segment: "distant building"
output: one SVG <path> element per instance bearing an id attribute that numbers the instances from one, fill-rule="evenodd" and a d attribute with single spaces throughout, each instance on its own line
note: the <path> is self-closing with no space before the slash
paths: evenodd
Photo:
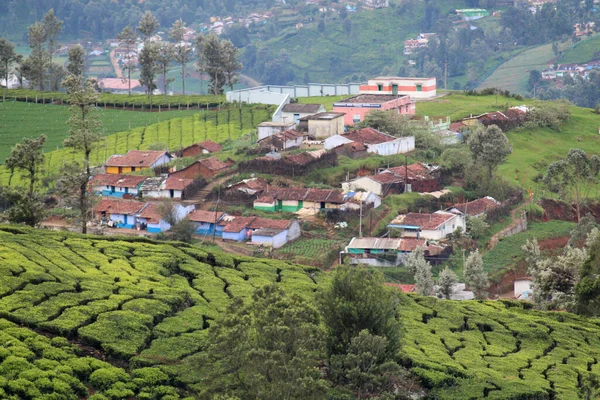
<path id="1" fill-rule="evenodd" d="M 294 240 L 301 236 L 301 229 L 297 220 L 276 220 L 251 216 L 249 217 L 232 217 L 234 220 L 220 222 L 223 226 L 222 231 L 222 236 L 223 240 L 242 241 L 248 239 L 254 244 L 264 245 L 275 248 L 281 247 L 289 241 Z"/>
<path id="2" fill-rule="evenodd" d="M 98 80 L 98 86 L 105 91 L 109 91 L 117 93 L 124 93 L 128 92 L 130 86 L 132 91 L 141 89 L 141 82 L 137 79 L 131 79 L 129 85 L 128 79 L 112 78 L 103 78 Z"/>
<path id="3" fill-rule="evenodd" d="M 384 8 L 389 7 L 389 0 L 362 0 L 362 1 L 366 7 L 371 8 Z"/>
<path id="4" fill-rule="evenodd" d="M 533 279 L 530 277 L 517 277 L 514 282 L 514 297 L 518 299 L 525 300 L 530 300 L 533 295 Z"/>
<path id="5" fill-rule="evenodd" d="M 148 177 L 143 176 L 112 174 L 98 174 L 91 178 L 88 185 L 92 192 L 104 196 L 109 196 L 117 198 L 121 198 L 128 194 L 135 196 L 139 194 L 139 190 L 143 183 Z"/>
<path id="6" fill-rule="evenodd" d="M 439 168 L 434 166 L 430 166 L 418 163 L 406 166 L 391 167 L 371 176 L 361 176 L 351 181 L 342 183 L 342 188 L 347 191 L 358 190 L 370 191 L 379 196 L 384 196 L 401 193 L 405 191 L 424 193 L 436 191 L 440 189 L 440 181 Z M 409 185 L 406 188 L 405 181 Z"/>
<path id="7" fill-rule="evenodd" d="M 406 256 L 411 253 L 418 247 L 423 247 L 426 251 L 426 256 L 430 256 L 427 251 L 428 244 L 425 239 L 407 238 L 403 238 L 353 237 L 340 256 L 343 258 L 349 260 L 351 264 L 364 264 L 373 266 L 388 267 L 402 265 Z"/>
<path id="8" fill-rule="evenodd" d="M 373 110 L 388 111 L 393 110 L 399 114 L 406 114 L 410 115 L 415 113 L 415 105 L 408 96 L 391 95 L 383 94 L 359 94 L 359 95 L 333 103 L 333 111 L 340 113 L 345 113 L 343 124 L 350 126 L 363 121 L 368 113 Z"/>
<path id="9" fill-rule="evenodd" d="M 138 201 L 107 198 L 103 198 L 93 209 L 94 218 L 101 219 L 105 221 L 110 221 L 118 227 L 132 229 L 136 226 L 138 222 L 137 218 L 139 213 L 147 204 Z"/>
<path id="10" fill-rule="evenodd" d="M 225 171 L 235 163 L 230 160 L 227 162 L 223 162 L 214 157 L 211 157 L 206 159 L 202 159 L 180 170 L 171 173 L 170 177 L 190 179 L 207 178 L 211 178 L 220 173 Z"/>
<path id="11" fill-rule="evenodd" d="M 433 213 L 409 213 L 405 215 L 400 215 L 393 220 L 388 226 L 388 228 L 403 229 L 402 237 L 413 237 L 434 240 L 438 240 L 445 239 L 448 235 L 452 233 L 460 226 L 464 232 L 466 229 L 466 224 L 464 216 L 448 212 L 440 211 Z"/>
<path id="12" fill-rule="evenodd" d="M 136 171 L 149 168 L 153 168 L 167 163 L 171 161 L 172 157 L 167 151 L 139 150 L 130 150 L 126 155 L 112 155 L 105 164 L 105 169 L 107 174 L 119 174 Z"/>
<path id="13" fill-rule="evenodd" d="M 301 147 L 304 139 L 304 135 L 303 133 L 293 129 L 280 132 L 278 132 L 269 137 L 263 139 L 258 142 L 260 146 L 264 146 L 273 150 L 283 151 Z"/>
<path id="14" fill-rule="evenodd" d="M 141 186 L 140 191 L 145 198 L 166 198 L 182 200 L 186 198 L 187 189 L 199 182 L 192 179 L 185 178 L 174 176 L 170 176 L 166 177 L 162 176 L 160 177 L 155 177 L 147 178 Z M 202 185 L 204 185 L 205 181 L 202 181 Z"/>
<path id="15" fill-rule="evenodd" d="M 473 217 L 478 217 L 482 216 L 488 212 L 497 209 L 501 207 L 501 203 L 490 196 L 485 197 L 468 202 L 459 204 L 456 204 L 452 207 L 447 210 L 451 212 L 456 212 Z"/>
<path id="16" fill-rule="evenodd" d="M 367 84 L 359 87 L 359 94 L 370 94 L 377 95 L 384 94 L 398 96 L 408 96 L 413 99 L 422 99 L 436 97 L 436 77 L 426 78 L 394 77 L 378 77 L 373 79 L 369 79 Z M 404 113 L 406 114 L 415 114 L 414 113 Z"/>
<path id="17" fill-rule="evenodd" d="M 147 232 L 152 233 L 158 233 L 167 231 L 172 227 L 169 223 L 165 221 L 160 209 L 160 205 L 156 204 L 148 203 L 138 215 L 138 220 L 142 228 L 145 224 Z M 184 206 L 180 204 L 174 204 L 174 213 L 178 222 L 194 210 L 194 205 Z"/>
<path id="18" fill-rule="evenodd" d="M 293 129 L 296 123 L 292 121 L 286 122 L 271 122 L 267 121 L 259 124 L 257 128 L 258 136 L 258 141 L 271 136 L 276 133 L 291 129 Z"/>
<path id="19" fill-rule="evenodd" d="M 293 103 L 289 103 L 284 105 L 281 111 L 281 120 L 285 123 L 293 122 L 294 123 L 298 123 L 300 118 L 320 113 L 327 111 L 324 106 L 320 104 L 307 104 Z"/>
<path id="20" fill-rule="evenodd" d="M 456 14 L 462 19 L 466 21 L 470 21 L 486 17 L 490 15 L 489 11 L 485 9 L 472 8 L 474 9 L 459 9 L 455 10 Z"/>
<path id="21" fill-rule="evenodd" d="M 202 154 L 219 153 L 223 148 L 223 146 L 210 140 L 205 140 L 205 141 L 193 144 L 185 148 L 181 152 L 181 157 L 190 157 Z"/>
<path id="22" fill-rule="evenodd" d="M 299 119 L 297 129 L 308 133 L 308 136 L 319 139 L 327 138 L 333 135 L 344 133 L 344 112 L 323 112 L 317 114 L 306 116 Z"/>
<path id="23" fill-rule="evenodd" d="M 406 153 L 415 150 L 415 140 L 414 136 L 404 137 L 397 137 L 389 135 L 372 128 L 365 128 L 345 133 L 341 135 L 335 135 L 330 137 L 325 140 L 324 149 L 330 150 L 346 144 L 357 143 L 364 145 L 369 153 L 386 156 Z"/>

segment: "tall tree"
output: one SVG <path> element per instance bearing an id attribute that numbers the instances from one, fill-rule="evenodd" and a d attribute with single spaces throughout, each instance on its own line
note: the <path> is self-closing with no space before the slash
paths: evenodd
<path id="1" fill-rule="evenodd" d="M 48 88 L 53 91 L 57 91 L 61 88 L 61 83 L 68 73 L 68 72 L 63 66 L 56 63 L 49 63 L 47 67 L 46 77 L 48 84 Z"/>
<path id="2" fill-rule="evenodd" d="M 131 55 L 134 49 L 137 37 L 134 31 L 130 26 L 126 26 L 119 34 L 117 38 L 120 42 L 120 46 L 124 47 L 127 52 L 125 58 L 125 63 L 123 69 L 127 70 L 128 91 L 128 95 L 131 96 L 131 71 L 136 67 L 132 62 L 132 57 Z"/>
<path id="3" fill-rule="evenodd" d="M 449 300 L 454 290 L 454 286 L 457 281 L 457 277 L 455 273 L 447 265 L 439 274 L 438 280 L 439 292 L 444 298 Z"/>
<path id="4" fill-rule="evenodd" d="M 238 61 L 237 54 L 238 50 L 233 44 L 230 40 L 225 40 L 221 42 L 221 50 L 223 54 L 223 68 L 227 83 L 231 90 L 233 90 L 233 86 L 238 80 L 236 73 L 242 68 L 242 64 Z"/>
<path id="5" fill-rule="evenodd" d="M 156 62 L 159 50 L 159 46 L 154 43 L 146 42 L 139 54 L 139 61 L 141 66 L 140 77 L 140 82 L 144 87 L 145 85 L 148 98 L 152 101 L 152 93 L 157 87 L 155 80 L 158 68 L 157 67 Z"/>
<path id="6" fill-rule="evenodd" d="M 139 30 L 142 35 L 144 42 L 148 42 L 150 38 L 154 35 L 155 31 L 161 26 L 158 21 L 152 13 L 151 11 L 145 11 L 141 18 L 137 29 Z"/>
<path id="7" fill-rule="evenodd" d="M 182 92 L 185 96 L 185 86 L 186 64 L 193 59 L 192 50 L 188 44 L 184 42 L 184 37 L 186 30 L 186 25 L 183 20 L 179 19 L 173 25 L 170 31 L 170 37 L 175 43 L 175 50 L 174 57 L 175 61 L 181 65 Z"/>
<path id="8" fill-rule="evenodd" d="M 28 27 L 29 39 L 29 45 L 31 49 L 31 52 L 28 58 L 30 71 L 30 76 L 33 86 L 37 86 L 40 91 L 44 91 L 45 73 L 49 60 L 49 55 L 43 46 L 46 40 L 46 33 L 44 27 L 39 21 Z"/>
<path id="9" fill-rule="evenodd" d="M 52 61 L 53 55 L 56 50 L 56 41 L 58 37 L 63 31 L 63 21 L 58 18 L 55 14 L 52 8 L 43 16 L 42 23 L 45 34 L 46 39 L 48 42 L 48 52 L 50 56 L 50 61 Z"/>
<path id="10" fill-rule="evenodd" d="M 581 249 L 566 247 L 564 254 L 556 257 L 543 259 L 538 263 L 536 271 L 533 275 L 533 289 L 534 299 L 538 307 L 545 309 L 566 309 L 570 311 L 575 310 L 576 300 L 576 287 L 580 279 L 580 271 L 587 257 L 587 253 L 585 249 Z"/>
<path id="11" fill-rule="evenodd" d="M 172 82 L 175 79 L 167 77 L 168 70 L 172 63 L 174 59 L 175 55 L 175 50 L 173 45 L 166 42 L 164 42 L 159 45 L 156 58 L 156 65 L 158 69 L 162 75 L 163 85 L 163 94 L 165 99 L 167 98 L 168 84 Z"/>
<path id="12" fill-rule="evenodd" d="M 77 188 L 78 202 L 81 214 L 82 234 L 87 232 L 88 211 L 91 203 L 88 198 L 87 183 L 91 177 L 90 154 L 94 147 L 103 137 L 100 121 L 96 106 L 99 96 L 95 89 L 95 81 L 88 79 L 82 83 L 82 79 L 71 74 L 63 83 L 67 90 L 71 116 L 67 122 L 69 129 L 69 134 L 64 141 L 65 147 L 70 147 L 83 153 L 83 166 L 76 163 L 66 166 L 63 171 L 63 182 L 65 187 L 72 189 Z"/>
<path id="13" fill-rule="evenodd" d="M 77 77 L 83 78 L 85 71 L 85 51 L 82 46 L 78 45 L 71 47 L 68 51 L 68 62 L 67 69 L 68 73 Z"/>
<path id="14" fill-rule="evenodd" d="M 209 89 L 211 94 L 217 95 L 222 93 L 223 87 L 226 82 L 226 77 L 222 66 L 225 64 L 224 55 L 222 51 L 221 45 L 217 36 L 211 33 L 210 35 L 206 36 L 203 42 L 202 47 L 205 71 L 209 77 Z"/>
<path id="15" fill-rule="evenodd" d="M 383 276 L 379 273 L 370 271 L 365 268 L 340 266 L 335 270 L 332 283 L 328 288 L 319 294 L 317 301 L 318 306 L 321 311 L 327 331 L 327 346 L 329 355 L 340 354 L 346 354 L 354 338 L 358 336 L 361 331 L 366 330 L 370 333 L 387 339 L 387 345 L 386 354 L 392 358 L 400 347 L 401 327 L 396 317 L 396 303 L 398 295 L 383 285 Z"/>
<path id="16" fill-rule="evenodd" d="M 274 285 L 270 285 L 256 291 L 252 297 L 252 303 L 244 304 L 239 298 L 234 300 L 225 313 L 211 325 L 208 335 L 208 346 L 205 359 L 201 359 L 198 367 L 206 378 L 203 384 L 206 398 L 222 395 L 227 398 L 234 398 L 254 400 L 263 399 L 267 400 L 286 399 L 292 400 L 311 399 L 321 399 L 326 397 L 327 383 L 322 377 L 318 367 L 323 356 L 322 339 L 323 334 L 318 311 L 298 295 L 287 295 L 279 288 Z"/>
<path id="17" fill-rule="evenodd" d="M 463 272 L 466 282 L 474 293 L 477 299 L 485 299 L 487 296 L 487 290 L 489 286 L 487 274 L 483 268 L 483 260 L 477 249 L 469 254 L 466 260 L 463 268 Z"/>
<path id="18" fill-rule="evenodd" d="M 432 272 L 432 267 L 430 263 L 426 261 L 422 255 L 420 258 L 416 259 L 416 263 L 414 266 L 415 270 L 414 275 L 415 285 L 415 289 L 418 294 L 425 296 L 429 296 L 433 295 L 434 289 L 434 282 Z"/>
<path id="19" fill-rule="evenodd" d="M 90 177 L 85 167 L 85 165 L 76 161 L 72 161 L 63 165 L 60 170 L 60 176 L 58 183 L 59 192 L 62 198 L 68 201 L 72 201 L 74 206 L 80 211 L 81 219 L 81 227 L 82 233 L 87 233 L 87 223 L 90 218 L 90 212 L 95 202 L 95 197 L 87 190 Z"/>
<path id="20" fill-rule="evenodd" d="M 22 57 L 14 52 L 14 45 L 6 38 L 2 37 L 0 40 L 0 74 L 5 80 L 5 88 L 3 96 L 3 101 L 6 101 L 6 97 L 8 90 L 9 75 L 12 65 L 21 61 Z"/>
<path id="21" fill-rule="evenodd" d="M 477 163 L 487 168 L 488 172 L 488 177 L 491 178 L 495 169 L 506 160 L 508 156 L 512 151 L 506 136 L 497 125 L 491 125 L 487 127 L 480 127 L 468 138 L 468 145 L 471 151 L 473 160 Z"/>
<path id="22" fill-rule="evenodd" d="M 204 93 L 203 92 L 204 73 L 206 72 L 206 61 L 204 55 L 204 41 L 205 43 L 204 36 L 199 32 L 194 41 L 195 50 L 196 58 L 196 69 L 199 74 L 200 80 L 200 94 Z"/>
<path id="23" fill-rule="evenodd" d="M 5 161 L 5 166 L 11 171 L 11 175 L 16 170 L 25 173 L 29 183 L 27 195 L 33 197 L 35 184 L 39 179 L 39 173 L 42 167 L 44 159 L 44 155 L 42 151 L 47 137 L 43 135 L 36 139 L 24 138 L 21 143 L 16 144 L 12 149 L 10 155 Z"/>
<path id="24" fill-rule="evenodd" d="M 574 201 L 576 206 L 577 220 L 580 221 L 581 217 L 581 209 L 584 201 L 588 198 L 591 188 L 598 183 L 597 178 L 600 168 L 600 158 L 596 155 L 589 157 L 586 152 L 580 149 L 571 149 L 567 154 L 566 158 L 555 162 L 549 165 L 542 181 L 548 186 L 550 190 L 559 194 L 564 201 Z"/>

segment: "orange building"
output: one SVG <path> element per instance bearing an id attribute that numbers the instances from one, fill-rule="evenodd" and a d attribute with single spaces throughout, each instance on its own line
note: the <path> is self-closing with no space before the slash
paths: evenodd
<path id="1" fill-rule="evenodd" d="M 143 169 L 156 167 L 168 163 L 173 157 L 166 151 L 140 150 L 132 150 L 124 155 L 112 155 L 107 161 L 105 165 L 105 170 L 107 174 L 120 174 L 130 172 L 138 171 Z"/>
<path id="2" fill-rule="evenodd" d="M 404 96 L 409 96 L 410 98 L 417 99 L 431 98 L 436 96 L 436 78 L 420 78 L 398 77 L 378 77 L 373 79 L 369 79 L 367 84 L 359 86 L 359 94 L 385 95 Z"/>

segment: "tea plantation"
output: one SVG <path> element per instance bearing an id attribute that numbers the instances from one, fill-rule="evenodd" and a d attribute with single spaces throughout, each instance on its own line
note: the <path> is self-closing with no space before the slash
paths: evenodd
<path id="1" fill-rule="evenodd" d="M 310 299 L 318 288 L 329 280 L 325 272 L 280 261 L 234 256 L 181 243 L 49 232 L 10 226 L 0 226 L 0 368 L 0 397 L 18 399 L 38 398 L 161 399 L 193 398 L 202 386 L 202 377 L 196 372 L 206 343 L 207 329 L 234 298 L 249 298 L 256 288 L 275 281 L 289 293 L 297 293 Z M 416 296 L 401 295 L 398 308 L 405 329 L 402 363 L 415 373 L 433 397 L 444 399 L 501 399 L 576 398 L 579 382 L 587 372 L 600 372 L 600 321 L 583 319 L 567 313 L 546 313 L 528 310 L 514 302 L 450 302 Z"/>

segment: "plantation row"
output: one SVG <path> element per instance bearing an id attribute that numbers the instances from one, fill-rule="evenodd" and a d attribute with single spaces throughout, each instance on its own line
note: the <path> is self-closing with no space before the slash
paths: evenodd
<path id="1" fill-rule="evenodd" d="M 237 139 L 254 129 L 260 123 L 268 119 L 271 111 L 268 107 L 253 107 L 245 106 L 241 108 L 234 108 L 218 111 L 212 111 L 202 112 L 189 117 L 181 118 L 174 118 L 144 127 L 140 127 L 106 136 L 105 140 L 97 145 L 90 155 L 90 159 L 93 165 L 101 166 L 112 154 L 124 154 L 129 150 L 136 149 L 145 150 L 158 143 L 167 145 L 170 150 L 174 151 L 196 142 L 208 139 L 218 142 Z M 44 168 L 46 175 L 56 174 L 64 163 L 73 160 L 82 159 L 82 155 L 74 152 L 70 149 L 63 148 L 47 153 Z M 8 169 L 0 168 L 0 184 L 8 184 L 10 176 Z M 11 184 L 17 183 L 18 179 L 12 179 Z"/>
<path id="2" fill-rule="evenodd" d="M 192 391 L 199 380 L 194 368 L 204 344 L 205 333 L 211 321 L 223 312 L 233 298 L 249 298 L 256 288 L 277 281 L 286 291 L 312 296 L 323 274 L 276 260 L 260 260 L 209 252 L 186 245 L 155 243 L 144 240 L 131 241 L 53 233 L 16 228 L 2 227 L 0 231 L 0 317 L 45 332 L 80 341 L 104 351 L 107 355 L 131 362 L 134 376 L 137 369 L 155 366 L 169 376 L 169 381 L 184 391 Z"/>
<path id="3" fill-rule="evenodd" d="M 403 352 L 406 358 L 406 363 L 437 399 L 478 399 L 486 397 L 492 399 L 578 399 L 579 384 L 588 373 L 600 374 L 600 329 L 598 320 L 581 318 L 567 313 L 547 313 L 525 310 L 522 303 L 512 302 L 475 302 L 471 301 L 450 302 L 427 298 L 410 296 L 399 306 L 406 330 Z"/>
<path id="4" fill-rule="evenodd" d="M 165 96 L 154 96 L 150 99 L 145 95 L 135 95 L 129 96 L 120 94 L 102 93 L 96 106 L 103 107 L 112 107 L 137 109 L 141 111 L 146 110 L 157 110 L 160 108 L 165 111 L 175 109 L 184 109 L 195 108 L 202 109 L 216 107 L 225 102 L 225 96 L 203 95 L 178 95 L 163 97 Z M 60 92 L 42 92 L 26 89 L 10 89 L 6 98 L 7 101 L 15 101 L 37 103 L 67 102 L 67 94 Z"/>

